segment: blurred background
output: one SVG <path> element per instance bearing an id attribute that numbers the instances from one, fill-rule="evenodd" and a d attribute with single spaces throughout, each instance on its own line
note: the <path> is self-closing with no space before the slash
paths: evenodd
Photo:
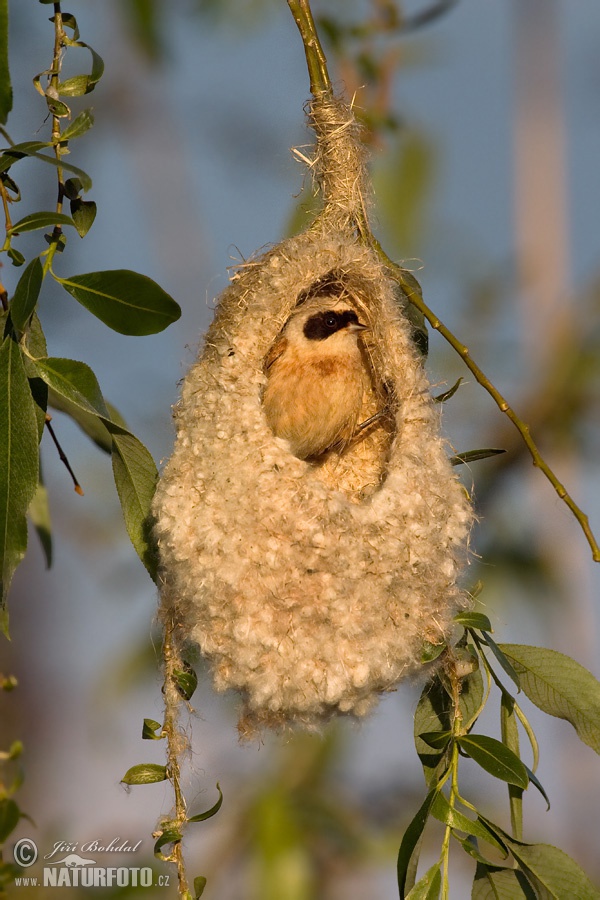
<path id="1" fill-rule="evenodd" d="M 344 1 L 313 0 L 334 81 L 354 101 L 367 126 L 373 161 L 375 230 L 390 256 L 415 271 L 428 304 L 470 349 L 474 358 L 529 424 L 545 456 L 600 533 L 599 403 L 600 319 L 600 56 L 600 7 L 595 0 Z M 85 241 L 73 236 L 55 268 L 60 276 L 110 268 L 131 268 L 157 280 L 182 305 L 182 319 L 160 336 L 133 339 L 110 332 L 53 283 L 44 286 L 40 312 L 51 354 L 89 362 L 104 391 L 159 462 L 169 455 L 173 437 L 169 411 L 232 266 L 301 226 L 311 194 L 308 177 L 289 149 L 310 145 L 302 108 L 310 93 L 302 46 L 285 0 L 103 0 L 75 0 L 68 8 L 77 18 L 82 38 L 103 56 L 107 71 L 95 91 L 72 108 L 93 107 L 97 125 L 73 145 L 70 161 L 91 173 L 99 215 Z M 130 765 L 164 761 L 162 742 L 141 741 L 142 718 L 162 719 L 155 590 L 127 540 L 108 461 L 67 418 L 56 413 L 54 426 L 86 494 L 77 497 L 50 441 L 44 440 L 43 463 L 53 519 L 54 563 L 48 572 L 34 533 L 26 560 L 15 576 L 11 600 L 11 643 L 0 646 L 1 669 L 18 677 L 18 692 L 0 697 L 2 747 L 18 736 L 26 745 L 20 804 L 36 823 L 22 820 L 13 838 L 32 837 L 44 855 L 58 841 L 143 840 L 131 866 L 150 861 L 161 874 L 171 870 L 152 861 L 152 831 L 173 800 L 164 783 L 125 790 L 119 782 Z M 209 877 L 205 896 L 222 900 L 388 900 L 397 896 L 395 859 L 401 835 L 424 797 L 424 782 L 412 741 L 412 717 L 421 686 L 401 684 L 362 725 L 340 721 L 321 736 L 273 737 L 245 746 L 237 742 L 235 697 L 216 695 L 199 661 L 200 682 L 189 727 L 193 750 L 183 783 L 192 815 L 213 804 L 218 780 L 226 797 L 219 816 L 189 828 L 185 842 L 190 874 Z M 431 334 L 428 367 L 438 394 L 463 376 L 465 383 L 445 407 L 444 430 L 456 451 L 502 446 L 505 455 L 475 463 L 462 476 L 474 490 L 479 518 L 468 584 L 482 579 L 481 609 L 491 618 L 498 641 L 540 644 L 569 654 L 600 676 L 598 645 L 599 572 L 578 525 L 527 456 L 516 432 L 438 334 Z M 543 747 L 539 775 L 553 803 L 549 813 L 538 794 L 525 795 L 525 838 L 554 843 L 573 856 L 599 885 L 600 761 L 566 723 L 545 717 L 523 701 Z M 11 4 L 10 57 L 16 102 L 7 127 L 13 141 L 44 139 L 49 133 L 45 104 L 31 80 L 52 61 L 52 7 L 22 0 Z M 19 164 L 20 215 L 54 206 L 53 169 L 26 161 Z M 507 828 L 506 790 L 465 763 L 462 770 L 463 794 Z M 471 864 L 459 847 L 454 854 L 451 897 L 462 900 L 470 894 Z M 434 824 L 427 833 L 422 862 L 437 859 L 441 833 Z M 30 258 L 44 248 L 39 233 L 22 236 L 19 248 Z M 499 736 L 498 699 L 482 720 L 480 730 Z M 68 75 L 87 70 L 86 50 L 67 53 Z M 21 272 L 6 265 L 1 276 L 10 295 Z M 145 896 L 174 895 L 163 887 Z"/>

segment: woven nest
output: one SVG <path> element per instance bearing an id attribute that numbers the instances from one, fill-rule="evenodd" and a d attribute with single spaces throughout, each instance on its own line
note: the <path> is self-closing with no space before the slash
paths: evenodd
<path id="1" fill-rule="evenodd" d="M 210 662 L 216 690 L 235 689 L 242 695 L 241 729 L 244 734 L 262 726 L 299 725 L 313 729 L 337 713 L 362 716 L 401 679 L 422 669 L 422 642 L 440 642 L 448 635 L 452 616 L 465 602 L 457 583 L 472 515 L 466 493 L 455 477 L 439 432 L 439 406 L 430 399 L 429 386 L 391 277 L 372 250 L 359 240 L 352 219 L 364 195 L 363 154 L 349 110 L 337 101 L 329 104 L 324 125 L 317 112 L 318 157 L 326 210 L 306 233 L 285 241 L 239 269 L 222 295 L 199 357 L 185 377 L 175 415 L 177 435 L 173 454 L 163 470 L 153 507 L 162 568 L 162 614 L 175 622 L 180 644 L 193 640 Z M 262 401 L 266 382 L 265 361 L 293 311 L 334 284 L 369 330 L 363 346 L 366 378 L 360 421 L 384 410 L 384 415 L 342 447 L 334 448 L 316 460 L 299 460 L 269 428 Z M 343 144 L 344 166 L 326 159 L 331 141 Z"/>

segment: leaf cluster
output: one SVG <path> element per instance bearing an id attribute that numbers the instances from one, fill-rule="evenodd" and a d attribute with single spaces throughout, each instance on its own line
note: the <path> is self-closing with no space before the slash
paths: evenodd
<path id="1" fill-rule="evenodd" d="M 475 900 L 501 897 L 505 900 L 563 900 L 568 897 L 599 900 L 600 894 L 576 862 L 560 849 L 546 844 L 527 843 L 523 837 L 522 797 L 525 790 L 532 784 L 550 805 L 546 792 L 536 775 L 539 753 L 537 740 L 529 722 L 514 695 L 516 689 L 547 714 L 570 721 L 581 740 L 600 754 L 600 684 L 586 669 L 562 653 L 529 645 L 497 644 L 492 637 L 488 617 L 476 612 L 464 612 L 455 617 L 464 632 L 456 647 L 441 649 L 438 671 L 422 693 L 415 715 L 415 746 L 422 765 L 427 788 L 426 797 L 405 832 L 399 851 L 397 866 L 400 898 L 430 900 L 448 895 L 448 865 L 451 842 L 455 841 L 476 862 L 471 897 Z M 510 833 L 461 795 L 459 784 L 459 763 L 467 758 L 507 786 L 511 825 Z M 425 827 L 432 817 L 444 825 L 444 836 L 438 861 L 417 880 L 419 853 Z M 500 692 L 500 739 L 473 732 L 494 684 Z M 525 732 L 533 758 L 531 768 L 521 759 L 520 730 Z M 430 646 L 425 648 L 424 661 L 430 661 L 433 656 Z M 506 677 L 512 685 L 510 691 L 505 685 Z"/>
<path id="2" fill-rule="evenodd" d="M 181 849 L 184 829 L 190 824 L 206 821 L 217 814 L 223 804 L 223 793 L 217 782 L 218 799 L 208 810 L 188 816 L 179 781 L 179 766 L 174 707 L 167 702 L 163 724 L 153 719 L 144 718 L 142 730 L 142 740 L 166 740 L 168 745 L 167 755 L 168 761 L 167 765 L 148 763 L 137 764 L 127 770 L 121 781 L 127 786 L 152 784 L 168 781 L 173 785 L 176 801 L 176 816 L 161 822 L 159 830 L 155 833 L 154 856 L 163 862 L 173 862 L 178 866 L 180 890 L 179 895 L 185 900 L 197 900 L 203 893 L 207 880 L 205 876 L 196 876 L 193 883 L 193 893 L 188 889 Z M 195 692 L 198 683 L 196 673 L 189 663 L 182 661 L 181 666 L 165 673 L 166 682 L 170 680 L 177 696 L 188 703 Z M 169 697 L 169 685 L 165 683 L 165 696 Z"/>
<path id="3" fill-rule="evenodd" d="M 111 455 L 115 483 L 131 541 L 152 578 L 156 578 L 156 556 L 151 537 L 150 506 L 158 471 L 148 450 L 130 430 L 116 409 L 106 402 L 94 373 L 85 362 L 50 356 L 38 311 L 46 279 L 51 278 L 89 312 L 114 331 L 135 337 L 158 333 L 180 317 L 179 305 L 156 283 L 144 275 L 127 270 L 106 270 L 63 276 L 56 272 L 52 263 L 65 249 L 70 228 L 83 238 L 93 224 L 97 204 L 82 197 L 92 186 L 90 175 L 65 160 L 72 142 L 88 133 L 94 122 L 92 109 L 85 109 L 74 118 L 64 99 L 80 97 L 94 90 L 105 69 L 100 55 L 81 39 L 76 18 L 55 4 L 51 21 L 54 27 L 54 52 L 51 66 L 34 78 L 35 89 L 44 97 L 52 124 L 50 140 L 15 143 L 7 138 L 9 145 L 0 152 L 0 191 L 5 217 L 6 237 L 0 253 L 6 253 L 14 266 L 25 266 L 11 297 L 0 285 L 2 308 L 0 315 L 0 627 L 8 635 L 7 595 L 14 572 L 27 550 L 27 517 L 38 530 L 49 566 L 52 554 L 51 533 L 46 489 L 41 478 L 39 444 L 48 429 L 74 479 L 75 490 L 82 492 L 52 428 L 50 410 L 57 409 L 71 417 L 100 449 Z M 53 166 L 57 179 L 56 209 L 32 212 L 12 223 L 11 205 L 20 201 L 22 193 L 15 180 L 22 159 L 32 159 Z M 65 51 L 84 49 L 91 59 L 89 72 L 62 80 L 60 72 Z M 47 247 L 27 263 L 16 245 L 21 233 L 43 231 Z M 0 0 L 0 44 L 7 43 L 7 9 L 5 0 Z M 11 107 L 7 91 L 0 95 L 0 121 L 5 122 Z M 63 211 L 66 202 L 70 204 L 70 216 Z"/>

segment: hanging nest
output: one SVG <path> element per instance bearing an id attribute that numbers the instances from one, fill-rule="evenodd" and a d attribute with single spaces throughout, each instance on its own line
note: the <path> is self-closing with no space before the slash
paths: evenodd
<path id="1" fill-rule="evenodd" d="M 180 645 L 193 640 L 210 662 L 216 690 L 236 689 L 244 699 L 239 728 L 245 735 L 265 725 L 317 727 L 336 713 L 363 716 L 396 682 L 422 669 L 423 642 L 440 643 L 448 636 L 453 615 L 466 602 L 456 582 L 463 560 L 472 513 L 466 493 L 456 478 L 439 433 L 439 405 L 431 400 L 428 383 L 394 279 L 360 232 L 366 192 L 364 151 L 352 113 L 343 102 L 326 97 L 313 101 L 310 114 L 317 137 L 316 169 L 325 208 L 309 229 L 239 267 L 220 299 L 199 357 L 186 376 L 175 412 L 177 442 L 157 488 L 154 510 L 162 570 L 162 617 L 174 622 Z M 368 328 L 360 344 L 366 374 L 359 423 L 375 419 L 352 438 L 315 458 L 299 459 L 269 427 L 263 403 L 270 355 L 292 313 L 321 296 L 342 298 Z"/>

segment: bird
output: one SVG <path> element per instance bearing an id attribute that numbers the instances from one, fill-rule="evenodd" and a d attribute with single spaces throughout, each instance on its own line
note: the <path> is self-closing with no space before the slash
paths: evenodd
<path id="1" fill-rule="evenodd" d="M 329 450 L 347 445 L 357 430 L 365 391 L 370 383 L 359 339 L 369 326 L 360 322 L 356 311 L 343 299 L 324 295 L 305 301 L 293 312 L 265 358 L 264 369 L 267 379 L 263 397 L 263 406 L 267 421 L 275 436 L 285 440 L 291 453 L 301 459 L 310 461 L 321 457 Z"/>

